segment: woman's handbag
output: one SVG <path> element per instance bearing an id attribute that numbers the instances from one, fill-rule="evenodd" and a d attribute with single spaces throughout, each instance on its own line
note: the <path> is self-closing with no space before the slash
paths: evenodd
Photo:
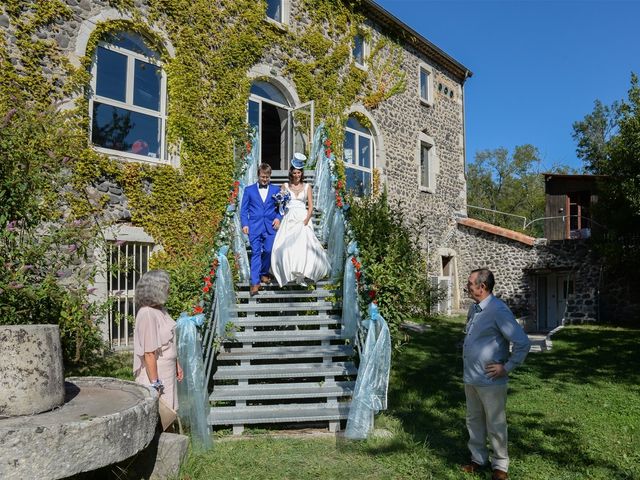
<path id="1" fill-rule="evenodd" d="M 159 401 L 159 416 L 163 431 L 166 431 L 169 426 L 173 424 L 177 417 L 177 412 L 171 408 L 160 398 Z"/>

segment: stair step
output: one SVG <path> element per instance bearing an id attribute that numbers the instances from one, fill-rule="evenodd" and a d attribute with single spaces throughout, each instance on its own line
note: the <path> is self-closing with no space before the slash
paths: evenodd
<path id="1" fill-rule="evenodd" d="M 308 290 L 298 290 L 270 289 L 264 289 L 264 286 L 257 297 L 251 297 L 248 290 L 246 291 L 240 291 L 236 293 L 236 298 L 240 298 L 244 299 L 251 298 L 256 298 L 260 299 L 269 298 L 303 298 L 328 297 L 337 295 L 334 291 L 324 289 Z"/>
<path id="2" fill-rule="evenodd" d="M 257 400 L 266 400 L 308 398 L 343 397 L 352 395 L 355 384 L 355 382 L 345 382 L 325 383 L 321 384 L 316 382 L 309 383 L 279 384 L 243 385 L 222 385 L 216 386 L 209 398 L 212 401 Z"/>
<path id="3" fill-rule="evenodd" d="M 342 324 L 342 317 L 338 315 L 333 315 L 329 316 L 325 314 L 319 315 L 300 315 L 278 316 L 263 316 L 237 317 L 231 320 L 235 326 L 242 327 L 266 327 L 283 326 L 306 325 L 321 325 Z"/>
<path id="4" fill-rule="evenodd" d="M 333 285 L 329 280 L 318 280 L 320 281 L 310 283 L 310 286 L 323 287 L 321 286 Z M 285 288 L 293 290 L 303 291 L 307 291 L 307 287 L 302 287 L 295 284 L 290 284 L 282 288 Z M 251 286 L 249 282 L 237 282 L 236 285 L 239 289 L 247 289 Z M 272 284 L 270 285 L 261 287 L 264 289 L 281 289 L 277 284 Z"/>
<path id="5" fill-rule="evenodd" d="M 217 425 L 279 423 L 293 423 L 321 421 L 339 420 L 348 418 L 349 402 L 342 402 L 338 404 L 300 404 L 257 406 L 242 408 L 212 408 L 208 420 L 210 425 Z"/>
<path id="6" fill-rule="evenodd" d="M 325 302 L 281 302 L 265 303 L 251 302 L 253 303 L 242 304 L 238 304 L 232 307 L 230 310 L 237 313 L 243 312 L 290 311 L 305 311 L 309 310 L 322 311 L 341 309 L 341 303 Z"/>
<path id="7" fill-rule="evenodd" d="M 272 347 L 240 348 L 233 348 L 220 351 L 217 357 L 217 361 L 243 360 L 262 359 L 281 359 L 304 358 L 331 357 L 353 356 L 354 350 L 352 345 L 331 345 L 327 346 L 306 346 Z"/>
<path id="8" fill-rule="evenodd" d="M 358 372 L 353 362 L 335 362 L 331 364 L 316 363 L 299 365 L 294 364 L 259 365 L 227 366 L 219 366 L 213 377 L 216 380 L 251 379 L 265 379 L 288 378 L 313 377 L 354 375 Z"/>
<path id="9" fill-rule="evenodd" d="M 341 329 L 324 329 L 322 330 L 273 330 L 240 332 L 236 332 L 230 343 L 232 345 L 238 342 L 242 343 L 259 342 L 283 342 L 306 341 L 340 340 L 345 339 Z"/>

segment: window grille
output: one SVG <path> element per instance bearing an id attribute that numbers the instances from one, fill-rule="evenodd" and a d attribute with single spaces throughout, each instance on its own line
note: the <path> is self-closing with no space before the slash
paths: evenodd
<path id="1" fill-rule="evenodd" d="M 118 242 L 109 243 L 107 280 L 108 296 L 111 305 L 108 317 L 109 340 L 112 347 L 127 347 L 132 343 L 134 322 L 136 311 L 135 299 L 134 295 L 136 285 L 141 276 L 149 270 L 149 259 L 154 244 L 138 242 Z"/>

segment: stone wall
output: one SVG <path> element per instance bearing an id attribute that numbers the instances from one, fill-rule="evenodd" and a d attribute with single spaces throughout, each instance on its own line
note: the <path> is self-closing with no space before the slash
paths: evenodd
<path id="1" fill-rule="evenodd" d="M 444 244 L 444 240 L 455 228 L 455 214 L 466 209 L 466 181 L 464 175 L 464 153 L 463 88 L 447 71 L 412 48 L 406 48 L 403 52 L 404 70 L 407 74 L 407 86 L 404 92 L 393 97 L 371 113 L 380 127 L 385 146 L 384 173 L 390 204 L 401 201 L 407 218 L 425 217 L 426 222 L 423 246 L 424 250 L 433 251 Z M 434 140 L 435 158 L 435 191 L 421 191 L 419 181 L 419 136 L 422 131 Z M 428 64 L 432 69 L 433 103 L 428 105 L 421 103 L 418 93 L 418 76 L 420 63 Z M 440 83 L 450 85 L 454 92 L 453 99 L 437 90 Z M 440 275 L 439 263 L 430 261 L 430 274 Z"/>
<path id="2" fill-rule="evenodd" d="M 493 271 L 496 278 L 495 294 L 506 302 L 517 317 L 526 319 L 526 328 L 531 331 L 537 330 L 537 305 L 538 301 L 537 282 L 538 277 L 554 273 L 567 273 L 574 282 L 574 293 L 567 295 L 567 304 L 564 318 L 566 323 L 578 323 L 598 321 L 600 316 L 599 307 L 600 264 L 591 249 L 589 241 L 566 240 L 562 241 L 548 241 L 544 239 L 538 239 L 531 245 L 475 228 L 460 225 L 456 235 L 451 241 L 458 253 L 458 268 L 459 274 L 456 280 L 460 286 L 465 285 L 469 272 L 474 269 L 486 267 Z M 462 301 L 462 307 L 468 307 L 471 301 L 468 297 Z"/>

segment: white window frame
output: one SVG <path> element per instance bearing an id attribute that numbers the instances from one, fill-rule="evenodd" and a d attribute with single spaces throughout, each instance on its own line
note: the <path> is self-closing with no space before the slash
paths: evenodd
<path id="1" fill-rule="evenodd" d="M 272 23 L 279 28 L 283 28 L 290 23 L 290 8 L 291 0 L 279 0 L 281 9 L 281 20 L 279 21 L 270 17 L 267 14 L 265 17 L 267 21 Z"/>
<path id="2" fill-rule="evenodd" d="M 368 69 L 368 65 L 367 60 L 369 56 L 369 43 L 366 38 L 364 34 L 359 32 L 352 38 L 352 46 L 350 52 L 351 61 L 353 62 L 356 67 L 366 71 Z M 357 62 L 353 54 L 353 52 L 355 45 L 355 40 L 356 36 L 362 37 L 362 42 L 363 60 L 362 64 Z"/>
<path id="3" fill-rule="evenodd" d="M 418 184 L 420 192 L 432 193 L 436 193 L 436 176 L 439 170 L 439 161 L 437 155 L 435 143 L 432 137 L 429 136 L 422 132 L 420 132 L 418 136 L 416 160 L 417 162 Z M 428 163 L 428 185 L 422 185 L 422 146 L 426 144 L 429 148 Z"/>
<path id="4" fill-rule="evenodd" d="M 433 68 L 425 63 L 421 62 L 419 65 L 418 74 L 418 96 L 422 104 L 428 106 L 433 106 Z M 425 72 L 427 76 L 427 94 L 428 98 L 424 98 L 422 95 L 422 72 Z"/>
<path id="5" fill-rule="evenodd" d="M 349 163 L 343 158 L 344 167 L 369 173 L 371 182 L 369 186 L 371 191 L 373 184 L 373 173 L 375 166 L 375 144 L 373 134 L 367 134 L 358 130 L 345 126 L 345 132 L 349 132 L 355 135 L 354 157 L 354 163 Z M 368 168 L 358 165 L 360 149 L 360 137 L 364 137 L 369 139 L 371 147 L 370 160 L 370 167 Z"/>
<path id="6" fill-rule="evenodd" d="M 138 154 L 105 148 L 96 145 L 92 147 L 97 151 L 112 156 L 121 157 L 128 160 L 157 164 L 162 163 L 168 163 L 166 130 L 167 82 L 166 73 L 161 64 L 157 60 L 106 42 L 99 42 L 98 46 L 123 55 L 127 57 L 127 77 L 125 98 L 124 102 L 101 96 L 96 94 L 97 68 L 97 49 L 93 61 L 91 71 L 91 84 L 92 94 L 89 100 L 89 116 L 90 120 L 89 142 L 92 138 L 93 116 L 93 106 L 95 101 L 105 104 L 125 109 L 130 111 L 155 117 L 160 119 L 160 155 L 156 158 Z M 159 67 L 161 71 L 160 98 L 160 110 L 157 111 L 137 106 L 133 104 L 135 60 L 139 60 Z"/>

